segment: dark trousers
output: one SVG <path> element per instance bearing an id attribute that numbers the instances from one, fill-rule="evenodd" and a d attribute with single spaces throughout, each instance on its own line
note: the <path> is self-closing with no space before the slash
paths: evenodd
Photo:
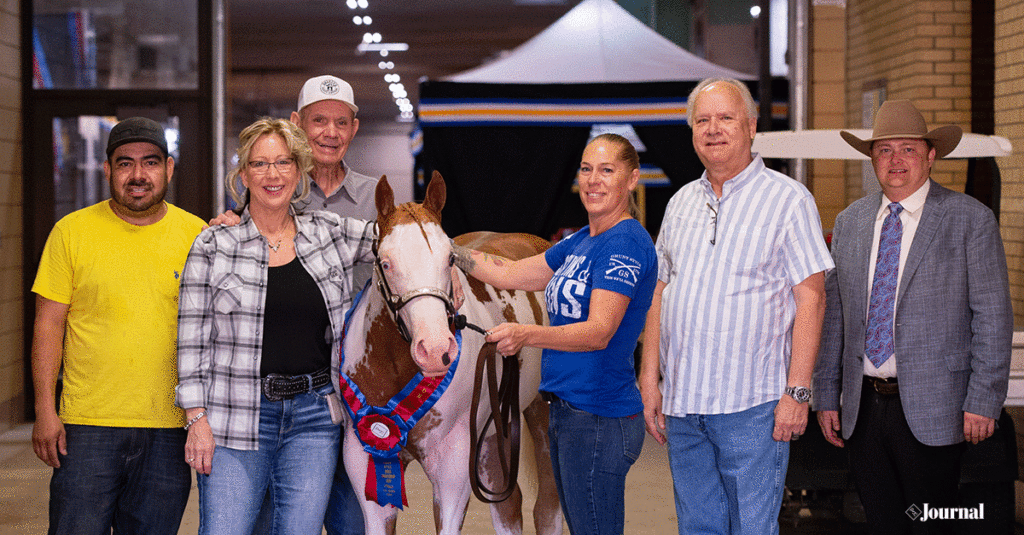
<path id="1" fill-rule="evenodd" d="M 915 438 L 907 423 L 899 393 L 880 395 L 867 380 L 863 386 L 857 422 L 853 433 L 847 442 L 851 464 L 851 472 L 864 508 L 871 534 L 920 534 L 953 533 L 958 520 L 911 520 L 915 512 L 907 510 L 915 506 L 920 512 L 927 507 L 956 507 L 958 503 L 958 491 L 963 443 L 936 447 L 924 445 Z"/>
<path id="2" fill-rule="evenodd" d="M 49 531 L 50 535 L 81 534 L 118 534 L 177 535 L 192 483 L 191 472 L 184 459 L 185 431 L 180 428 L 163 429 L 147 428 L 119 428 L 65 424 L 68 455 L 60 455 L 61 468 L 54 469 L 50 484 Z"/>

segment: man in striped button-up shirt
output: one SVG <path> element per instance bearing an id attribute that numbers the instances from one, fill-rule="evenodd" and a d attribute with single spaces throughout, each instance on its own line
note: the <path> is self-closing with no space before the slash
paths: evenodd
<path id="1" fill-rule="evenodd" d="M 658 239 L 659 279 L 648 317 L 640 382 L 648 431 L 662 443 L 668 443 L 680 533 L 778 533 L 778 519 L 788 462 L 789 442 L 806 429 L 811 383 L 825 305 L 824 272 L 833 267 L 813 198 L 803 185 L 765 167 L 761 158 L 750 151 L 756 128 L 756 112 L 750 93 L 740 81 L 711 79 L 701 82 L 689 96 L 688 120 L 693 128 L 693 144 L 706 170 L 701 179 L 685 186 L 670 200 Z"/>

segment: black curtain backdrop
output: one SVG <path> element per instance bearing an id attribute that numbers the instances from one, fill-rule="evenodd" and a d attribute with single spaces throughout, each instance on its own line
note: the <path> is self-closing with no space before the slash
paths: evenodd
<path id="1" fill-rule="evenodd" d="M 590 131 L 589 127 L 560 128 L 514 127 L 466 127 L 423 128 L 423 175 L 428 183 L 433 171 L 439 171 L 447 185 L 447 198 L 442 217 L 442 227 L 451 236 L 473 231 L 524 232 L 548 238 L 560 227 L 586 225 L 586 217 L 577 198 L 571 190 L 571 185 Z M 582 222 L 575 218 L 582 214 Z"/>
<path id="2" fill-rule="evenodd" d="M 448 192 L 442 225 L 449 235 L 481 230 L 508 232 L 525 232 L 551 239 L 560 229 L 580 227 L 586 224 L 586 215 L 576 194 L 572 192 L 572 183 L 591 128 L 591 124 L 455 125 L 422 122 L 423 149 L 416 159 L 417 175 L 425 178 L 415 189 L 416 198 L 421 199 L 433 170 L 439 171 L 445 180 Z M 698 81 L 589 84 L 491 84 L 427 81 L 420 84 L 420 103 L 429 102 L 495 100 L 514 102 L 574 100 L 617 101 L 642 103 L 646 99 L 685 99 Z M 647 187 L 647 228 L 656 238 L 668 200 L 683 185 L 700 177 L 704 170 L 692 147 L 692 130 L 683 122 L 675 124 L 634 124 L 634 129 L 646 148 L 641 161 L 659 166 L 671 181 L 670 187 Z M 777 98 L 788 96 L 788 82 L 777 79 L 772 84 Z M 777 120 L 776 129 L 785 129 L 786 122 Z M 756 82 L 748 82 L 748 86 L 756 96 Z"/>

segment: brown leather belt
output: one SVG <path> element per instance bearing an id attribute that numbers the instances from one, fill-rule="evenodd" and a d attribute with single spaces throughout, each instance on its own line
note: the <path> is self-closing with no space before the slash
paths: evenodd
<path id="1" fill-rule="evenodd" d="M 279 401 L 291 399 L 296 395 L 311 392 L 318 388 L 330 383 L 330 368 L 326 367 L 311 374 L 289 376 L 277 374 L 271 374 L 261 379 L 263 393 L 269 401 Z"/>
<path id="2" fill-rule="evenodd" d="M 864 384 L 866 389 L 869 386 L 873 388 L 878 394 L 885 395 L 894 395 L 899 393 L 897 378 L 893 377 L 884 379 L 870 376 L 864 376 Z"/>

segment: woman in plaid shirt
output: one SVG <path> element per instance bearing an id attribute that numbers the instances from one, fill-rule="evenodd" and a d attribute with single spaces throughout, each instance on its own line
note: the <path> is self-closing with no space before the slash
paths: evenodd
<path id="1" fill-rule="evenodd" d="M 177 403 L 186 410 L 188 437 L 184 456 L 197 473 L 200 496 L 200 533 L 250 533 L 270 482 L 276 532 L 320 534 L 338 453 L 340 432 L 336 377 L 344 309 L 350 305 L 353 264 L 372 260 L 373 224 L 320 211 L 296 215 L 291 205 L 308 194 L 311 155 L 305 134 L 288 120 L 263 118 L 240 133 L 239 164 L 227 177 L 228 189 L 244 209 L 238 226 L 217 225 L 202 232 L 194 243 L 182 274 L 179 302 Z"/>

